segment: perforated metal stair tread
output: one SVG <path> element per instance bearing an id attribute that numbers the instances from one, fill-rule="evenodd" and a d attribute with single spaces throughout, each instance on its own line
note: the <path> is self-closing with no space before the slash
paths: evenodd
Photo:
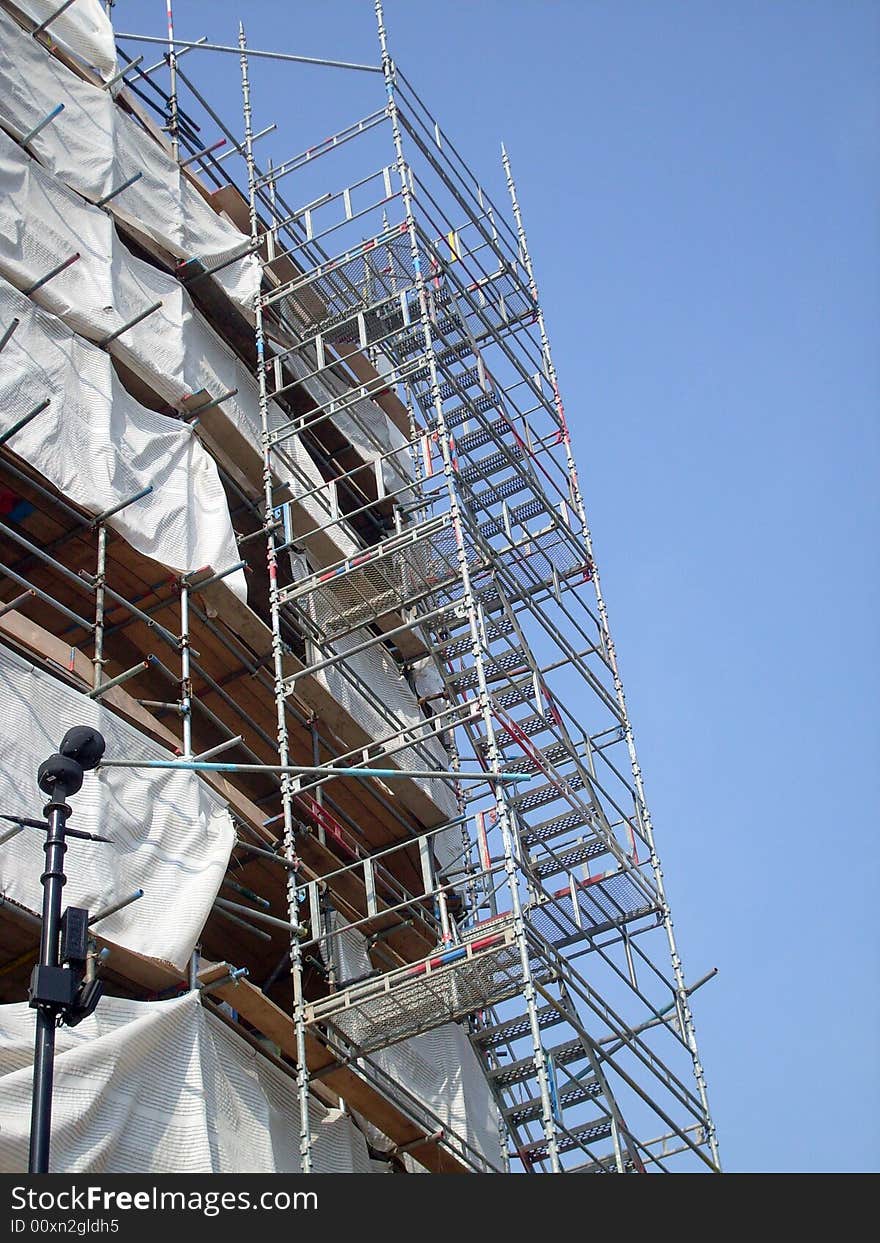
<path id="1" fill-rule="evenodd" d="M 451 660 L 471 653 L 473 644 L 470 632 L 459 639 L 445 640 L 436 640 L 435 646 L 445 659 Z M 511 620 L 502 617 L 497 621 L 489 622 L 486 626 L 486 637 L 490 643 L 503 638 L 514 630 Z"/>
<path id="2" fill-rule="evenodd" d="M 658 901 L 647 898 L 626 873 L 620 872 L 585 885 L 581 884 L 576 888 L 577 906 L 576 915 L 569 888 L 562 891 L 551 901 L 529 906 L 524 913 L 530 925 L 549 943 L 558 949 L 580 940 L 585 931 L 592 935 L 622 927 L 635 920 L 658 913 L 659 909 Z"/>
<path id="3" fill-rule="evenodd" d="M 456 440 L 456 445 L 459 455 L 466 455 L 487 444 L 500 440 L 505 436 L 518 435 L 513 425 L 505 418 L 498 418 L 488 425 L 460 435 Z"/>
<path id="4" fill-rule="evenodd" d="M 570 1082 L 563 1087 L 557 1090 L 557 1103 L 560 1111 L 594 1100 L 602 1096 L 602 1087 L 594 1078 L 586 1081 Z M 505 1119 L 510 1126 L 519 1126 L 540 1119 L 542 1115 L 542 1104 L 540 1095 L 504 1110 Z"/>
<path id="5" fill-rule="evenodd" d="M 510 508 L 508 516 L 510 524 L 512 527 L 549 513 L 548 506 L 540 499 L 536 498 Z M 485 519 L 479 523 L 479 528 L 484 537 L 489 537 L 506 534 L 505 526 L 502 517 Z"/>
<path id="6" fill-rule="evenodd" d="M 542 714 L 534 714 L 513 722 L 517 730 L 528 737 L 532 737 L 554 726 L 555 722 L 552 712 L 548 709 Z M 508 732 L 503 721 L 496 725 L 496 737 L 501 747 L 505 748 L 516 744 L 512 733 Z M 488 740 L 484 737 L 478 737 L 475 741 L 476 748 L 484 755 L 488 749 Z M 498 703 L 498 697 L 494 702 Z"/>
<path id="7" fill-rule="evenodd" d="M 435 352 L 435 365 L 444 365 L 463 358 L 473 353 L 473 349 L 469 342 L 465 340 Z M 415 371 L 410 378 L 416 383 L 422 382 L 430 377 L 430 365 Z"/>
<path id="8" fill-rule="evenodd" d="M 444 421 L 448 429 L 453 430 L 474 417 L 475 413 L 482 414 L 492 411 L 497 407 L 498 397 L 496 393 L 492 392 L 486 393 L 481 392 L 469 397 L 467 403 L 452 407 L 444 412 Z"/>
<path id="9" fill-rule="evenodd" d="M 398 356 L 405 357 L 410 354 L 425 352 L 425 341 L 423 329 L 419 326 L 416 330 L 389 343 L 389 348 Z M 461 320 L 456 316 L 447 316 L 432 324 L 432 336 L 434 328 L 441 336 L 449 336 L 451 332 L 459 331 L 461 327 Z M 404 327 L 401 313 L 397 312 L 395 316 L 384 319 L 385 333 Z"/>
<path id="10" fill-rule="evenodd" d="M 475 1042 L 485 1049 L 493 1048 L 505 1043 L 511 1042 L 529 1035 L 531 1028 L 529 1018 L 526 1014 L 502 1022 L 478 1032 L 474 1037 Z M 539 1028 L 543 1030 L 564 1021 L 564 1017 L 558 1008 L 553 1006 L 540 1007 L 537 1013 Z"/>
<path id="11" fill-rule="evenodd" d="M 484 674 L 488 684 L 515 674 L 523 672 L 526 667 L 524 649 L 518 646 L 497 659 L 484 663 Z M 453 691 L 459 692 L 477 686 L 479 681 L 479 673 L 475 667 L 458 673 L 454 673 L 446 678 L 447 684 Z"/>
<path id="12" fill-rule="evenodd" d="M 545 765 L 554 768 L 558 768 L 567 762 L 573 762 L 578 758 L 565 742 L 558 742 L 544 749 L 539 749 L 538 754 Z M 521 757 L 516 757 L 504 767 L 527 773 L 536 773 L 544 770 L 541 763 L 536 759 L 529 756 Z M 515 745 L 515 739 L 509 742 L 505 739 L 505 746 Z"/>
<path id="13" fill-rule="evenodd" d="M 521 844 L 528 849 L 536 845 L 549 841 L 562 834 L 589 823 L 580 812 L 572 811 L 543 822 L 535 826 L 531 826 L 521 834 Z"/>
<path id="14" fill-rule="evenodd" d="M 483 392 L 487 391 L 482 388 L 483 382 L 479 368 L 475 367 L 466 370 L 455 376 L 454 382 L 444 381 L 438 385 L 440 398 L 445 401 L 464 392 L 470 387 L 479 386 Z M 421 389 L 416 392 L 416 398 L 422 408 L 430 408 L 433 403 L 430 389 Z"/>
<path id="15" fill-rule="evenodd" d="M 522 448 L 515 443 L 509 447 L 507 452 L 500 451 L 489 455 L 460 469 L 458 473 L 460 479 L 463 483 L 468 484 L 481 480 L 486 479 L 504 469 L 512 466 L 512 460 L 522 456 Z"/>
<path id="16" fill-rule="evenodd" d="M 617 1160 L 615 1154 L 611 1153 L 600 1160 L 588 1162 L 565 1170 L 565 1174 L 604 1174 L 617 1172 Z M 624 1173 L 636 1173 L 635 1163 L 629 1158 L 624 1158 L 622 1164 Z"/>
<path id="17" fill-rule="evenodd" d="M 530 481 L 522 475 L 518 473 L 509 479 L 494 484 L 472 495 L 470 506 L 476 513 L 481 512 L 505 500 L 530 487 Z M 473 481 L 484 477 L 479 473 L 473 476 Z"/>
<path id="18" fill-rule="evenodd" d="M 515 803 L 521 813 L 525 813 L 564 797 L 560 782 L 550 782 L 534 790 L 515 796 L 511 801 Z M 576 792 L 584 787 L 584 780 L 580 774 L 575 774 L 566 780 L 566 784 L 571 791 Z"/>
<path id="19" fill-rule="evenodd" d="M 600 1142 L 612 1136 L 612 1119 L 606 1115 L 604 1118 L 582 1124 L 572 1129 L 569 1135 L 561 1134 L 557 1140 L 557 1149 L 560 1154 L 572 1151 L 582 1146 Z M 547 1140 L 539 1140 L 525 1146 L 522 1150 L 533 1162 L 545 1159 L 548 1155 Z"/>
<path id="20" fill-rule="evenodd" d="M 497 707 L 506 711 L 520 704 L 530 701 L 534 702 L 535 692 L 534 679 L 530 677 L 518 684 L 492 696 L 493 702 Z"/>
<path id="21" fill-rule="evenodd" d="M 504 1066 L 490 1069 L 489 1074 L 494 1084 L 500 1088 L 507 1088 L 535 1077 L 536 1073 L 534 1061 L 534 1057 L 530 1055 Z M 549 1051 L 557 1068 L 567 1066 L 588 1057 L 582 1042 L 578 1037 L 557 1046 Z"/>
<path id="22" fill-rule="evenodd" d="M 533 861 L 531 869 L 540 880 L 575 868 L 607 853 L 609 849 L 608 844 L 599 838 L 594 839 L 563 849 L 554 857 L 547 857 Z"/>

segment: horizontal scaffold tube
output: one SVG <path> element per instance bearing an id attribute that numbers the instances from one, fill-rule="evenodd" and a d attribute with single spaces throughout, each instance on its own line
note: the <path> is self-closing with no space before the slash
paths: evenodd
<path id="1" fill-rule="evenodd" d="M 310 57 L 287 53 L 253 49 L 247 48 L 247 56 L 304 64 L 353 70 L 376 73 L 382 73 L 382 68 L 378 66 L 329 59 Z M 243 51 L 237 46 L 212 43 L 202 40 L 194 42 L 172 39 L 172 47 L 188 50 L 201 50 L 230 53 L 240 57 Z M 131 33 L 118 32 L 115 37 L 119 40 L 128 40 L 166 45 L 168 39 Z"/>
<path id="2" fill-rule="evenodd" d="M 185 769 L 195 771 L 245 773 L 271 772 L 298 775 L 321 774 L 327 776 L 336 775 L 340 776 L 418 779 L 438 779 L 459 781 L 516 783 L 532 781 L 534 774 L 477 772 L 459 772 L 452 770 L 411 770 L 362 767 L 336 767 L 331 764 L 306 766 L 288 765 L 217 763 L 192 760 L 158 760 L 116 759 L 101 761 L 99 767 L 139 768 L 150 769 Z"/>

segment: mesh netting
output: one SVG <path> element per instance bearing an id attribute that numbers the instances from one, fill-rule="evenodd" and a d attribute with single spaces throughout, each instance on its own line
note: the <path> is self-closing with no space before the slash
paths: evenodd
<path id="1" fill-rule="evenodd" d="M 307 1021 L 311 1023 L 328 1022 L 365 1051 L 386 1047 L 519 994 L 524 984 L 520 953 L 509 920 L 492 925 L 489 946 L 477 949 L 482 938 L 453 948 L 437 956 L 338 993 L 308 1007 Z M 531 967 L 535 978 L 546 979 L 550 969 L 539 962 Z"/>

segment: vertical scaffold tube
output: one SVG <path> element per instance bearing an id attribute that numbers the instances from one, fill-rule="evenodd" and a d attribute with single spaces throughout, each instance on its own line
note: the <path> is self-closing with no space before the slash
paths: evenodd
<path id="1" fill-rule="evenodd" d="M 189 587 L 185 579 L 179 583 L 180 603 L 180 618 L 181 632 L 180 636 L 181 654 L 180 709 L 182 728 L 182 754 L 185 759 L 192 758 L 192 693 L 189 605 L 190 601 Z"/>
<path id="2" fill-rule="evenodd" d="M 104 658 L 105 593 L 107 556 L 107 526 L 103 522 L 98 525 L 97 534 L 97 558 L 95 582 L 95 617 L 93 671 L 93 689 L 97 689 L 103 684 Z"/>
<path id="3" fill-rule="evenodd" d="M 168 39 L 168 52 L 167 57 L 169 69 L 170 83 L 168 103 L 169 115 L 169 136 L 174 160 L 178 161 L 179 151 L 179 136 L 177 82 L 177 62 L 173 23 L 172 0 L 166 0 Z"/>
<path id="4" fill-rule="evenodd" d="M 463 535 L 449 431 L 446 425 L 434 353 L 425 276 L 422 270 L 412 196 L 395 96 L 395 70 L 389 54 L 381 0 L 375 0 L 375 5 L 389 120 L 391 125 L 416 287 L 438 437 L 462 584 L 462 598 L 467 612 L 473 657 L 478 680 L 478 696 L 487 742 L 487 757 L 493 775 L 500 775 L 502 761 L 496 738 L 487 684 L 474 596 Z M 492 785 L 504 852 L 506 877 L 510 892 L 512 921 L 519 951 L 523 981 L 523 994 L 527 1004 L 535 1067 L 540 1093 L 543 1129 L 551 1168 L 554 1173 L 561 1172 L 546 1056 L 541 1039 L 536 993 L 533 981 L 520 899 L 512 829 L 502 781 L 494 780 Z"/>
<path id="5" fill-rule="evenodd" d="M 571 491 L 571 498 L 582 529 L 582 537 L 589 560 L 602 636 L 612 677 L 635 787 L 638 813 L 650 854 L 650 861 L 657 888 L 676 986 L 676 1005 L 685 1039 L 692 1059 L 694 1075 L 704 1115 L 708 1143 L 715 1165 L 721 1168 L 716 1134 L 709 1107 L 705 1076 L 699 1055 L 695 1028 L 682 966 L 676 943 L 670 909 L 666 896 L 662 869 L 654 841 L 653 829 L 635 744 L 634 734 L 628 713 L 605 601 L 593 553 L 592 540 L 578 479 L 577 469 L 547 332 L 508 153 L 502 143 L 502 161 L 512 208 L 521 258 L 528 280 L 535 307 L 547 380 L 551 387 L 559 421 Z"/>
<path id="6" fill-rule="evenodd" d="M 267 533 L 267 559 L 277 726 L 277 746 L 280 766 L 289 766 L 289 740 L 285 707 L 283 655 L 284 651 L 278 593 L 276 539 L 271 519 L 274 508 L 269 417 L 269 401 L 266 378 L 266 351 L 261 288 L 254 298 L 255 333 L 262 450 L 262 475 Z M 299 921 L 296 872 L 292 866 L 286 870 L 287 884 L 288 919 L 291 925 L 290 961 L 294 1003 L 293 1010 L 297 1051 L 297 1078 L 300 1114 L 300 1155 L 302 1173 L 312 1173 L 311 1133 L 309 1115 L 309 1073 L 306 1061 L 305 1018 L 300 941 L 297 932 Z M 240 24 L 239 38 L 244 132 L 244 151 L 247 167 L 250 229 L 254 245 L 260 240 L 256 198 L 256 175 L 253 154 L 253 128 L 246 39 L 244 29 Z M 291 775 L 285 772 L 281 778 L 281 792 L 283 823 L 283 854 L 288 863 L 296 865 L 295 835 L 292 800 L 293 788 Z"/>

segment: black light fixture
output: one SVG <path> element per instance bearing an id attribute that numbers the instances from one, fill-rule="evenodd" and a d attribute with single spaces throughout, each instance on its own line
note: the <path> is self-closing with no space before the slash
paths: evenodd
<path id="1" fill-rule="evenodd" d="M 61 1024 L 74 1025 L 93 1012 L 103 991 L 99 980 L 87 977 L 86 967 L 89 949 L 89 911 L 73 906 L 61 912 L 62 890 L 67 878 L 63 867 L 68 837 L 107 843 L 110 839 L 67 827 L 71 809 L 65 801 L 81 789 L 85 772 L 96 768 L 105 751 L 105 740 L 94 728 L 76 725 L 66 733 L 57 753 L 48 757 L 38 768 L 37 781 L 42 792 L 48 796 L 43 821 L 14 816 L 1 817 L 23 826 L 44 831 L 46 865 L 40 881 L 43 887 L 42 920 L 39 961 L 32 971 L 28 997 L 30 1006 L 37 1010 L 29 1162 L 29 1173 L 48 1173 L 56 1027 Z"/>

